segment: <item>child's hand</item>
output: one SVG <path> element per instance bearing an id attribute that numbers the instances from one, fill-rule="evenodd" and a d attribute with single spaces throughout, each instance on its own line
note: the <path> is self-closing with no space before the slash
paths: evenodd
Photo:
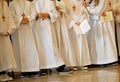
<path id="1" fill-rule="evenodd" d="M 78 26 L 80 26 L 80 22 L 78 22 L 74 23 Z"/>
<path id="2" fill-rule="evenodd" d="M 23 17 L 22 21 L 20 22 L 23 24 L 27 24 L 29 21 L 27 17 Z"/>
<path id="3" fill-rule="evenodd" d="M 87 3 L 83 0 L 83 5 L 86 9 L 87 7 Z"/>
<path id="4" fill-rule="evenodd" d="M 103 12 L 102 15 L 104 17 L 107 15 L 105 14 L 107 13 Z"/>

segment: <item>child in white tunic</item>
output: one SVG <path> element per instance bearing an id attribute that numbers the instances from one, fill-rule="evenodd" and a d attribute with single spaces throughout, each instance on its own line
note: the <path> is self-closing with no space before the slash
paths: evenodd
<path id="1" fill-rule="evenodd" d="M 88 45 L 86 34 L 78 34 L 74 31 L 76 30 L 77 31 L 79 31 L 74 28 L 76 28 L 74 25 L 80 26 L 80 24 L 85 18 L 87 21 L 88 16 L 87 12 L 83 5 L 83 0 L 64 0 L 64 2 L 66 6 L 66 12 L 67 20 L 68 32 L 69 30 L 68 34 L 69 32 L 70 43 L 72 51 L 72 58 L 76 61 L 72 61 L 75 62 L 74 65 L 75 66 L 80 67 L 82 69 L 86 69 L 88 68 L 84 66 L 91 65 L 90 55 Z"/>
<path id="2" fill-rule="evenodd" d="M 58 38 L 56 34 L 57 34 L 55 30 L 54 24 L 52 23 L 56 23 L 55 22 L 58 18 L 58 12 L 56 11 L 55 4 L 54 0 L 37 0 L 35 5 L 36 7 L 38 20 L 37 18 L 36 23 L 36 28 L 34 30 L 36 41 L 37 46 L 39 53 L 41 53 L 40 50 L 41 52 L 41 48 L 38 46 L 42 46 L 42 52 L 44 53 L 40 54 L 39 54 L 40 60 L 40 69 L 46 69 L 59 68 L 57 69 L 59 72 L 63 72 L 64 71 L 65 67 L 65 65 L 63 64 L 65 64 L 60 54 L 58 45 L 57 38 Z M 65 70 L 67 72 L 69 72 L 69 70 Z"/>
<path id="3" fill-rule="evenodd" d="M 17 27 L 17 29 L 13 35 L 12 33 L 12 38 L 13 46 L 14 50 L 17 63 L 18 68 L 16 69 L 15 70 L 15 71 L 22 72 L 23 72 L 23 76 L 25 72 L 32 72 L 39 71 L 40 67 L 39 61 L 39 57 L 37 49 L 35 42 L 35 41 L 32 29 L 35 22 L 36 17 L 36 13 L 35 9 L 34 2 L 33 0 L 14 0 L 10 3 L 10 7 L 12 14 L 13 17 Z"/>
<path id="4" fill-rule="evenodd" d="M 88 34 L 88 39 L 90 52 L 92 64 L 96 64 L 100 65 L 112 63 L 117 61 L 118 60 L 116 47 L 115 40 L 115 35 L 114 22 L 113 20 L 111 21 L 102 22 L 101 18 L 100 20 L 100 16 L 106 17 L 104 16 L 106 16 L 106 12 L 108 12 L 109 8 L 109 0 L 90 0 L 89 2 L 89 6 L 87 8 L 90 16 L 89 21 L 90 24 L 92 29 L 91 30 Z"/>
<path id="5" fill-rule="evenodd" d="M 8 81 L 14 79 L 10 77 L 9 77 L 6 72 L 8 70 L 14 70 L 12 69 L 16 68 L 16 63 L 13 50 L 12 45 L 10 39 L 11 32 L 12 33 L 15 31 L 16 27 L 10 11 L 9 10 L 7 3 L 5 0 L 0 0 L 0 46 L 1 44 L 0 51 L 0 81 Z"/>
<path id="6" fill-rule="evenodd" d="M 39 53 L 41 53 L 40 50 L 41 52 L 41 48 L 38 46 L 42 46 L 42 52 L 44 53 L 40 54 L 39 54 L 40 60 L 40 69 L 46 69 L 53 68 L 63 65 L 64 63 L 59 53 L 56 43 L 56 38 L 54 34 L 55 30 L 54 32 L 54 28 L 53 24 L 56 20 L 58 16 L 58 14 L 55 8 L 55 5 L 53 0 L 37 0 L 35 4 L 37 12 L 37 15 L 38 19 L 36 21 L 36 26 L 34 30 L 36 41 L 37 46 Z"/>
<path id="7" fill-rule="evenodd" d="M 68 33 L 68 29 L 66 21 L 66 17 L 65 14 L 66 16 L 66 11 L 65 4 L 63 0 L 56 0 L 56 8 L 59 14 L 59 16 L 57 20 L 54 24 L 56 29 L 58 29 L 56 31 L 58 38 L 59 50 L 61 54 L 66 66 L 69 67 L 75 66 L 75 61 L 72 54 L 72 49 L 71 48 L 70 41 Z"/>
<path id="8" fill-rule="evenodd" d="M 113 10 L 115 11 L 114 16 L 115 16 L 116 30 L 116 39 L 118 51 L 118 55 L 120 56 L 120 10 L 119 10 L 114 7 L 120 3 L 120 0 L 114 0 L 114 4 L 112 0 L 111 2 L 112 7 L 113 5 Z"/>

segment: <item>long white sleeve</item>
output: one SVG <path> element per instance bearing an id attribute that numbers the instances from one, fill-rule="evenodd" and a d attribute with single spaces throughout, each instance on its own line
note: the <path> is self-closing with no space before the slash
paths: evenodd
<path id="1" fill-rule="evenodd" d="M 10 4 L 10 10 L 15 22 L 15 23 L 18 28 L 21 24 L 22 16 L 18 16 L 16 12 L 14 11 L 16 11 L 15 8 L 16 8 L 15 5 L 18 4 L 14 2 L 16 1 L 12 1 Z"/>
<path id="2" fill-rule="evenodd" d="M 49 12 L 48 12 L 52 23 L 54 23 L 56 20 L 58 16 L 58 13 L 55 7 L 55 3 L 52 1 L 50 1 L 50 8 Z"/>

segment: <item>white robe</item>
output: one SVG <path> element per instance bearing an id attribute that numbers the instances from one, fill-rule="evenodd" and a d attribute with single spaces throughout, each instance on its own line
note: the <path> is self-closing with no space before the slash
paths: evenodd
<path id="1" fill-rule="evenodd" d="M 13 50 L 12 45 L 10 39 L 10 37 L 8 36 L 1 36 L 7 34 L 6 32 L 8 31 L 10 34 L 14 32 L 16 28 L 14 21 L 11 14 L 9 10 L 6 2 L 4 0 L 4 9 L 5 23 L 3 20 L 1 17 L 2 17 L 2 9 L 1 2 L 3 1 L 0 1 L 0 46 L 1 44 L 0 51 L 0 72 L 3 71 L 5 71 L 11 69 L 16 68 L 16 63 Z"/>
<path id="2" fill-rule="evenodd" d="M 92 28 L 90 32 L 88 34 L 88 38 L 89 46 L 91 57 L 92 64 L 106 64 L 110 63 L 115 62 L 118 60 L 117 55 L 117 53 L 115 41 L 115 34 L 114 25 L 114 21 L 102 23 L 99 18 L 102 12 L 103 14 L 104 10 L 105 12 L 108 6 L 108 0 L 101 0 L 98 6 L 94 6 L 92 5 L 88 6 L 88 10 L 90 14 L 90 17 L 89 22 Z"/>
<path id="3" fill-rule="evenodd" d="M 10 3 L 10 8 L 15 22 L 17 27 L 18 28 L 14 34 L 12 34 L 12 40 L 15 54 L 18 68 L 16 69 L 15 70 L 15 71 L 28 72 L 35 71 L 39 71 L 39 58 L 36 45 L 35 42 L 32 30 L 33 25 L 35 21 L 36 15 L 34 4 L 34 2 L 30 2 L 26 0 L 15 0 Z M 21 16 L 23 13 L 24 11 L 25 17 L 26 15 L 29 21 L 29 23 L 27 24 L 21 24 L 22 16 Z"/>
<path id="4" fill-rule="evenodd" d="M 116 34 L 117 38 L 116 41 L 117 39 L 117 43 L 118 53 L 119 51 L 118 55 L 120 56 L 120 24 L 119 26 L 118 21 L 120 21 L 120 15 L 116 16 L 115 15 L 116 22 L 115 20 L 116 24 Z M 114 0 L 115 2 L 116 3 L 112 4 L 113 6 L 117 4 L 118 3 L 120 3 L 120 0 Z"/>
<path id="5" fill-rule="evenodd" d="M 40 18 L 38 18 L 36 22 L 36 26 L 34 30 L 36 41 L 36 42 L 38 49 L 39 53 L 41 53 L 40 50 L 41 52 L 41 48 L 38 46 L 42 46 L 42 52 L 43 50 L 42 54 L 38 54 L 40 55 L 40 66 L 41 64 L 40 68 L 43 69 L 50 68 L 54 68 L 64 64 L 64 63 L 59 52 L 57 43 L 56 42 L 56 38 L 54 26 L 53 24 L 56 20 L 58 16 L 58 14 L 55 8 L 55 5 L 53 1 L 49 0 L 37 0 L 36 3 L 36 7 L 37 13 L 49 13 L 50 18 L 47 18 L 43 20 Z"/>
<path id="6" fill-rule="evenodd" d="M 61 11 L 60 9 L 59 14 L 59 16 L 57 20 L 56 20 L 54 24 L 55 26 L 56 34 L 57 36 L 57 40 L 58 48 L 62 57 L 64 61 L 66 66 L 74 66 L 75 64 L 75 62 L 73 61 L 75 61 L 72 57 L 72 50 L 70 46 L 70 42 L 68 32 L 68 27 L 67 29 L 65 14 L 66 12 Z M 57 6 L 57 2 L 60 2 L 56 0 L 56 4 Z M 64 4 L 63 0 L 59 1 L 62 2 Z M 61 15 L 60 11 L 61 12 L 62 12 L 62 17 Z"/>
<path id="7" fill-rule="evenodd" d="M 91 64 L 89 51 L 87 39 L 86 34 L 81 35 L 77 35 L 74 30 L 74 27 L 70 27 L 70 22 L 73 21 L 77 22 L 81 20 L 82 16 L 84 17 L 82 18 L 87 18 L 87 14 L 83 6 L 82 5 L 82 0 L 65 0 L 66 10 L 67 15 L 66 13 L 67 19 L 67 24 L 69 31 L 70 45 L 71 45 L 72 53 L 71 58 L 73 58 L 74 62 L 74 66 L 84 66 L 89 65 Z M 75 11 L 73 11 L 73 5 L 77 6 L 76 7 Z"/>
<path id="8" fill-rule="evenodd" d="M 54 24 L 54 29 L 55 33 L 56 37 L 55 35 L 56 39 L 56 43 L 58 43 L 56 45 L 58 46 L 56 46 L 60 52 L 61 39 L 61 32 L 60 25 L 61 27 L 60 22 L 60 16 L 59 16 L 58 16 L 56 20 L 53 24 Z M 55 4 L 56 6 L 56 2 L 55 0 Z M 58 14 L 59 15 L 59 12 Z"/>

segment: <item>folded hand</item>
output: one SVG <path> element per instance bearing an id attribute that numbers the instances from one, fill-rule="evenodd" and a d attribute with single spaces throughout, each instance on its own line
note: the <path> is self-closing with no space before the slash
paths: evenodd
<path id="1" fill-rule="evenodd" d="M 74 23 L 78 26 L 80 26 L 80 22 L 78 22 Z"/>
<path id="2" fill-rule="evenodd" d="M 43 19 L 43 20 L 49 17 L 49 14 L 47 13 L 40 13 L 39 12 L 38 17 Z"/>
<path id="3" fill-rule="evenodd" d="M 23 17 L 22 21 L 20 22 L 23 24 L 27 24 L 29 21 L 27 17 Z"/>

